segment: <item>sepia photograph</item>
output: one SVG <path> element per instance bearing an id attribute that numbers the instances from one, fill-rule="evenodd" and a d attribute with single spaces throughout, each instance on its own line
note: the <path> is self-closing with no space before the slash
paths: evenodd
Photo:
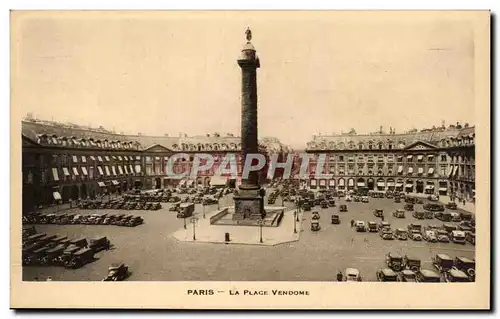
<path id="1" fill-rule="evenodd" d="M 490 256 L 489 11 L 368 12 L 332 11 L 289 12 L 225 11 L 11 11 L 11 161 L 12 165 L 11 248 L 12 307 L 189 307 L 225 307 L 302 308 L 489 308 Z M 104 295 L 127 290 L 134 301 Z M 79 288 L 82 298 L 67 297 L 69 284 Z M 403 299 L 406 293 L 414 294 L 414 306 Z M 153 286 L 164 298 L 147 289 Z M 374 297 L 359 300 L 359 293 Z M 140 301 L 151 295 L 151 304 Z"/>

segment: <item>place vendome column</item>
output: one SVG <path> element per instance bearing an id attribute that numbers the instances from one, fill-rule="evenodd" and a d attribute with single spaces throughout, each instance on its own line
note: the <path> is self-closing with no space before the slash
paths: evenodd
<path id="1" fill-rule="evenodd" d="M 244 165 L 247 154 L 254 154 L 258 153 L 258 130 L 257 107 L 257 70 L 260 66 L 260 61 L 256 55 L 256 51 L 251 42 L 252 35 L 250 29 L 247 29 L 246 34 L 247 41 L 242 50 L 240 59 L 237 61 L 242 71 L 242 93 L 241 100 L 242 104 L 241 125 L 242 164 Z M 234 220 L 242 220 L 246 219 L 255 220 L 260 219 L 264 217 L 264 190 L 260 188 L 258 173 L 257 171 L 251 171 L 247 179 L 242 178 L 242 182 L 239 187 L 238 194 L 234 197 L 235 205 Z"/>

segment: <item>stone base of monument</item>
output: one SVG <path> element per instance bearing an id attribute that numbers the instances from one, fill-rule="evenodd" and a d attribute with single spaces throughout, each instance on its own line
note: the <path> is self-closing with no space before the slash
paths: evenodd
<path id="1" fill-rule="evenodd" d="M 232 206 L 224 208 L 214 215 L 216 217 L 211 220 L 211 225 L 221 225 L 244 226 L 259 226 L 258 220 L 262 218 L 259 214 L 259 218 L 252 218 L 252 217 L 244 219 L 242 217 L 238 212 L 236 206 Z M 265 217 L 263 219 L 263 227 L 277 227 L 279 226 L 284 213 L 287 208 L 279 206 L 264 206 Z"/>

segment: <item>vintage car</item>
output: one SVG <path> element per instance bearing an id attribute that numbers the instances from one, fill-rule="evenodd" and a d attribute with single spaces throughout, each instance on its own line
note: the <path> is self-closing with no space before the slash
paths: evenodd
<path id="1" fill-rule="evenodd" d="M 361 197 L 356 195 L 354 196 L 353 197 L 353 201 L 356 202 L 360 202 L 361 201 Z"/>
<path id="2" fill-rule="evenodd" d="M 391 225 L 390 223 L 386 221 L 381 221 L 383 222 L 380 222 L 378 226 L 378 230 L 381 231 L 385 229 L 389 229 L 390 231 Z"/>
<path id="3" fill-rule="evenodd" d="M 395 271 L 399 271 L 403 269 L 404 268 L 403 257 L 400 255 L 396 253 L 388 253 L 386 256 L 386 262 L 387 266 Z"/>
<path id="4" fill-rule="evenodd" d="M 366 232 L 366 227 L 367 229 L 365 222 L 363 221 L 356 221 L 354 225 L 355 225 L 355 228 L 357 232 Z"/>
<path id="5" fill-rule="evenodd" d="M 454 222 L 460 222 L 461 220 L 460 214 L 456 212 L 452 212 L 450 213 L 451 217 L 451 221 Z"/>
<path id="6" fill-rule="evenodd" d="M 470 282 L 470 279 L 468 275 L 464 272 L 456 268 L 453 268 L 448 271 L 444 273 L 444 278 L 445 282 Z"/>
<path id="7" fill-rule="evenodd" d="M 405 255 L 403 260 L 404 268 L 417 272 L 419 269 L 420 271 L 421 264 L 421 260 L 415 257 L 411 256 Z"/>
<path id="8" fill-rule="evenodd" d="M 335 207 L 335 202 L 336 204 L 335 200 L 331 199 L 329 200 L 328 201 L 328 206 L 331 207 Z"/>
<path id="9" fill-rule="evenodd" d="M 70 242 L 70 245 L 74 245 L 80 247 L 80 248 L 84 248 L 88 247 L 88 243 L 86 238 L 83 237 L 81 238 L 72 239 Z"/>
<path id="10" fill-rule="evenodd" d="M 394 202 L 397 203 L 401 203 L 401 201 L 400 197 L 395 197 Z"/>
<path id="11" fill-rule="evenodd" d="M 384 240 L 393 240 L 394 238 L 393 231 L 389 228 L 383 228 L 380 233 L 381 238 Z"/>
<path id="12" fill-rule="evenodd" d="M 334 224 L 340 224 L 340 219 L 339 215 L 335 214 L 334 213 L 331 217 L 331 223 Z"/>
<path id="13" fill-rule="evenodd" d="M 450 240 L 454 243 L 465 245 L 466 243 L 466 233 L 463 231 L 455 230 L 451 232 L 450 236 Z"/>
<path id="14" fill-rule="evenodd" d="M 442 204 L 432 203 L 427 203 L 423 205 L 423 208 L 428 211 L 437 212 L 443 212 L 444 210 L 444 206 Z"/>
<path id="15" fill-rule="evenodd" d="M 444 272 L 450 270 L 453 266 L 453 260 L 449 255 L 442 253 L 440 253 L 436 255 L 436 256 L 432 258 L 432 262 L 435 268 L 439 270 L 440 272 Z"/>
<path id="16" fill-rule="evenodd" d="M 440 282 L 441 280 L 441 278 L 439 274 L 431 270 L 425 269 L 420 269 L 416 274 L 416 282 L 426 283 L 427 282 Z"/>
<path id="17" fill-rule="evenodd" d="M 274 198 L 276 197 L 269 197 L 268 200 L 268 204 L 270 205 L 275 204 L 276 199 Z"/>
<path id="18" fill-rule="evenodd" d="M 452 210 L 456 210 L 457 208 L 457 204 L 453 202 L 449 202 L 446 204 L 446 208 Z"/>
<path id="19" fill-rule="evenodd" d="M 313 212 L 312 213 L 312 219 L 314 220 L 318 220 L 320 219 L 320 215 L 319 212 L 315 211 Z"/>
<path id="20" fill-rule="evenodd" d="M 388 268 L 384 268 L 380 269 L 376 272 L 377 280 L 381 282 L 396 282 L 397 280 L 397 275 L 392 269 Z"/>
<path id="21" fill-rule="evenodd" d="M 324 209 L 328 208 L 329 206 L 328 207 L 328 202 L 326 200 L 322 200 L 324 201 L 321 201 L 320 207 Z"/>
<path id="22" fill-rule="evenodd" d="M 302 206 L 303 210 L 306 211 L 311 211 L 311 206 L 309 202 L 305 202 Z"/>
<path id="23" fill-rule="evenodd" d="M 428 197 L 426 198 L 430 201 L 434 201 L 435 202 L 439 201 L 439 197 L 438 196 L 433 194 L 433 195 L 426 196 Z"/>
<path id="24" fill-rule="evenodd" d="M 422 240 L 422 236 L 421 231 L 420 231 L 416 229 L 413 229 L 408 231 L 408 237 L 413 240 L 416 241 L 420 241 Z"/>
<path id="25" fill-rule="evenodd" d="M 450 241 L 450 239 L 447 232 L 444 230 L 443 230 L 439 229 L 441 230 L 436 230 L 435 232 L 437 239 L 438 242 L 445 243 L 449 243 Z"/>
<path id="26" fill-rule="evenodd" d="M 176 203 L 171 203 L 173 204 L 169 207 L 169 211 L 177 211 L 180 206 L 181 202 L 174 202 Z"/>
<path id="27" fill-rule="evenodd" d="M 65 263 L 65 267 L 68 268 L 72 268 L 74 269 L 82 267 L 86 264 L 93 261 L 94 259 L 94 252 L 92 249 L 88 248 L 83 248 L 73 253 L 73 254 L 69 260 Z"/>
<path id="28" fill-rule="evenodd" d="M 113 263 L 108 269 L 108 274 L 106 278 L 102 280 L 105 281 L 121 281 L 125 279 L 129 276 L 128 266 L 127 266 L 123 263 Z"/>
<path id="29" fill-rule="evenodd" d="M 437 236 L 436 235 L 436 231 L 431 230 L 427 230 L 424 232 L 423 239 L 428 242 L 434 243 L 438 242 Z"/>
<path id="30" fill-rule="evenodd" d="M 395 229 L 394 233 L 394 237 L 399 240 L 407 240 L 408 238 L 408 234 L 406 230 L 407 229 L 401 228 L 397 228 L 399 229 Z"/>
<path id="31" fill-rule="evenodd" d="M 459 228 L 454 224 L 449 223 L 445 223 L 442 225 L 442 229 L 446 231 L 447 233 L 451 234 L 451 232 L 455 231 Z"/>
<path id="32" fill-rule="evenodd" d="M 340 206 L 339 211 L 342 212 L 347 212 L 348 210 L 347 205 L 343 204 L 341 205 Z"/>
<path id="33" fill-rule="evenodd" d="M 412 215 L 414 218 L 422 220 L 425 219 L 426 214 L 424 213 L 426 212 L 418 211 L 413 211 Z"/>
<path id="34" fill-rule="evenodd" d="M 466 257 L 456 257 L 454 261 L 454 268 L 455 268 L 464 272 L 468 275 L 471 281 L 475 281 L 475 261 L 470 259 Z"/>
<path id="35" fill-rule="evenodd" d="M 434 213 L 430 211 L 426 211 L 424 212 L 425 214 L 425 219 L 433 219 L 434 217 Z"/>
<path id="36" fill-rule="evenodd" d="M 369 203 L 369 197 L 367 196 L 362 196 L 361 198 L 361 202 L 364 203 Z"/>
<path id="37" fill-rule="evenodd" d="M 352 200 L 352 196 L 351 195 L 347 195 L 345 198 L 346 203 L 347 202 L 351 202 Z"/>
<path id="38" fill-rule="evenodd" d="M 319 223 L 316 219 L 315 221 L 311 221 L 311 231 L 319 231 L 321 228 Z"/>
<path id="39" fill-rule="evenodd" d="M 404 210 L 411 211 L 415 210 L 414 209 L 414 204 L 411 204 L 409 203 L 404 205 Z"/>
<path id="40" fill-rule="evenodd" d="M 377 217 L 381 217 L 383 216 L 383 212 L 385 212 L 381 209 L 375 209 L 373 213 L 374 216 Z"/>
<path id="41" fill-rule="evenodd" d="M 397 209 L 397 210 L 393 212 L 393 216 L 397 218 L 405 218 L 405 211 L 400 209 Z"/>
<path id="42" fill-rule="evenodd" d="M 35 234 L 28 237 L 24 240 L 23 239 L 23 243 L 28 244 L 30 244 L 38 241 L 47 236 L 47 234 L 45 233 L 37 233 L 39 234 Z"/>
<path id="43" fill-rule="evenodd" d="M 460 213 L 460 217 L 462 221 L 469 221 L 469 222 L 473 220 L 473 214 L 469 212 L 463 211 L 461 212 Z"/>
<path id="44" fill-rule="evenodd" d="M 416 274 L 414 271 L 406 269 L 405 269 L 398 273 L 398 280 L 396 281 L 403 282 L 416 282 Z"/>
<path id="45" fill-rule="evenodd" d="M 53 265 L 57 264 L 57 259 L 58 261 L 59 256 L 61 256 L 65 250 L 65 246 L 60 244 L 56 246 L 46 251 L 45 250 L 45 255 L 42 257 L 40 261 L 41 265 Z"/>
<path id="46" fill-rule="evenodd" d="M 93 250 L 96 253 L 102 250 L 109 250 L 111 245 L 110 246 L 110 241 L 106 238 L 108 237 L 101 236 L 103 237 L 99 237 L 91 239 L 90 238 L 89 244 L 89 248 Z"/>
<path id="47" fill-rule="evenodd" d="M 346 268 L 345 270 L 345 274 L 344 281 L 349 282 L 358 282 L 362 281 L 362 279 L 360 275 L 360 271 L 358 269 L 352 268 Z"/>
<path id="48" fill-rule="evenodd" d="M 368 224 L 368 231 L 371 232 L 378 232 L 378 228 L 377 223 L 373 221 L 369 221 Z"/>
<path id="49" fill-rule="evenodd" d="M 467 232 L 466 235 L 466 241 L 473 245 L 475 245 L 475 233 L 473 232 Z"/>

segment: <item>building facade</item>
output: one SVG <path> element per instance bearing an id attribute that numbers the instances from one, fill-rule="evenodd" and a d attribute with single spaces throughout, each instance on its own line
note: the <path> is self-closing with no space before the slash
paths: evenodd
<path id="1" fill-rule="evenodd" d="M 359 135 L 354 133 L 325 136 L 314 136 L 312 141 L 307 144 L 307 151 L 311 156 L 308 173 L 309 177 L 308 183 L 310 188 L 314 189 L 329 188 L 340 190 L 354 190 L 360 187 L 366 187 L 370 190 L 386 191 L 388 190 L 412 193 L 451 195 L 473 201 L 475 197 L 475 139 L 474 128 L 457 124 L 446 128 L 442 127 L 428 130 L 414 131 L 402 134 L 396 134 L 391 130 L 390 134 L 379 133 L 364 135 Z M 318 178 L 316 172 L 320 158 L 324 158 L 323 174 L 331 174 L 331 178 Z"/>
<path id="2" fill-rule="evenodd" d="M 75 125 L 66 125 L 58 123 L 34 120 L 22 121 L 22 142 L 23 210 L 30 211 L 36 206 L 51 204 L 112 193 L 119 193 L 137 187 L 148 189 L 182 185 L 189 187 L 200 185 L 228 184 L 234 187 L 241 178 L 230 179 L 229 175 L 218 177 L 213 176 L 227 154 L 235 154 L 237 173 L 241 177 L 242 167 L 239 138 L 231 135 L 222 136 L 218 134 L 190 137 L 183 135 L 179 137 L 130 135 L 117 134 L 103 129 L 96 130 Z M 194 178 L 187 176 L 181 179 L 175 179 L 168 175 L 167 164 L 171 156 L 178 153 L 186 153 L 190 158 L 176 160 L 172 166 L 172 172 L 178 174 L 191 171 L 195 154 L 200 153 L 211 154 L 215 162 L 211 169 L 201 172 Z M 260 152 L 267 157 L 274 153 L 283 153 L 285 148 L 277 139 L 267 138 L 260 141 Z M 259 178 L 266 179 L 266 166 Z"/>

